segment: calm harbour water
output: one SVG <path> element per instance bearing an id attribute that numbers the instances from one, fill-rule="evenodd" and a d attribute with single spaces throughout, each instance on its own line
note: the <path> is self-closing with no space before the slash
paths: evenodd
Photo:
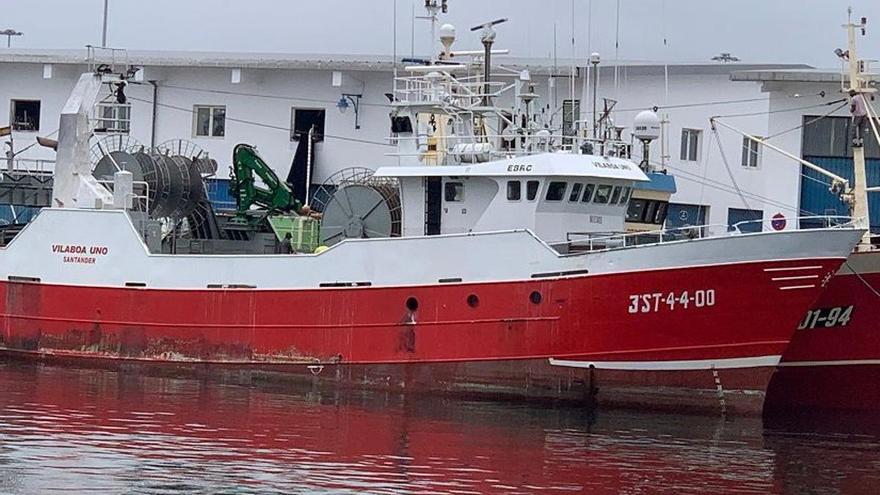
<path id="1" fill-rule="evenodd" d="M 758 419 L 732 419 L 605 411 L 593 417 L 575 408 L 488 402 L 474 402 L 369 394 L 331 395 L 283 386 L 233 385 L 207 380 L 148 377 L 139 374 L 0 363 L 0 493 L 23 494 L 60 493 L 470 493 L 721 494 L 880 494 L 880 436 L 873 436 L 869 427 L 856 434 L 827 426 L 764 428 Z"/>

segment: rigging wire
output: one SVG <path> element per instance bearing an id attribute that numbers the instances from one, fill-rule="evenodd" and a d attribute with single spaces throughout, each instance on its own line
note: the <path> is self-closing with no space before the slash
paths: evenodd
<path id="1" fill-rule="evenodd" d="M 823 107 L 832 105 L 837 103 L 841 103 L 841 106 L 837 107 L 826 115 L 825 116 L 829 115 L 838 109 L 843 108 L 846 104 L 846 100 L 843 98 L 827 102 L 799 107 L 784 109 L 770 110 L 758 112 L 743 113 L 735 114 L 724 114 L 715 116 L 712 118 L 729 118 L 749 116 L 767 115 L 779 113 L 784 113 Z"/>
<path id="2" fill-rule="evenodd" d="M 729 184 L 713 179 L 703 177 L 687 170 L 666 164 L 666 168 L 674 171 L 676 178 L 681 178 L 688 181 L 700 184 L 719 191 L 729 193 L 734 193 L 736 192 Z M 743 190 L 742 193 L 754 200 L 759 201 L 767 205 L 774 206 L 784 210 L 795 212 L 801 211 L 814 216 L 814 213 L 800 208 L 796 206 L 787 204 L 769 197 Z M 660 162 L 652 161 L 650 163 L 660 166 Z"/>
<path id="3" fill-rule="evenodd" d="M 284 131 L 289 133 L 291 128 L 260 122 L 235 118 L 226 116 L 227 121 L 256 126 L 271 129 Z M 363 139 L 340 136 L 324 133 L 323 137 L 337 140 L 384 146 L 394 146 L 394 144 Z M 194 110 L 163 103 L 154 103 L 158 106 L 185 112 L 190 114 L 194 114 Z M 141 102 L 153 105 L 152 101 L 130 96 L 129 100 Z"/>
<path id="4" fill-rule="evenodd" d="M 731 169 L 722 145 L 719 134 L 717 130 L 717 126 L 712 125 L 712 132 L 718 146 L 719 152 L 726 169 L 729 178 L 741 200 L 748 210 L 752 209 L 744 195 L 735 178 Z"/>
<path id="5" fill-rule="evenodd" d="M 788 95 L 777 97 L 765 97 L 749 98 L 729 100 L 720 100 L 700 102 L 669 105 L 659 105 L 649 108 L 666 109 L 691 108 L 695 107 L 721 105 L 758 102 L 765 102 L 783 99 L 788 99 L 793 97 Z M 617 110 L 619 112 L 635 112 L 644 110 L 650 107 L 639 107 Z M 789 111 L 793 111 L 796 109 L 785 109 L 783 110 L 757 112 L 753 115 L 761 115 L 769 113 L 779 113 Z M 823 102 L 822 104 L 814 105 L 806 108 L 811 108 L 814 106 L 822 106 L 827 104 Z M 835 100 L 832 104 L 844 100 Z M 725 117 L 729 115 L 721 115 L 718 117 Z M 815 96 L 823 96 L 820 93 Z"/>
<path id="6" fill-rule="evenodd" d="M 774 138 L 792 131 L 797 130 L 812 124 L 824 118 L 828 117 L 832 114 L 844 108 L 848 104 L 843 100 L 837 100 L 839 101 L 843 101 L 843 103 L 824 114 L 818 117 L 809 120 L 799 125 L 786 130 L 781 131 L 770 135 L 763 139 L 768 140 Z"/>
<path id="7" fill-rule="evenodd" d="M 14 152 L 15 155 L 18 155 L 32 148 L 38 144 L 40 143 L 36 140 L 35 142 L 21 149 Z M 55 129 L 55 130 L 45 136 L 46 137 L 50 137 L 58 133 L 60 129 Z"/>

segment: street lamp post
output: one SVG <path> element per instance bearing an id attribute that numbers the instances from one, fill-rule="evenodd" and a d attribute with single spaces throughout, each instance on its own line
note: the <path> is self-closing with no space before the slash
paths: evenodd
<path id="1" fill-rule="evenodd" d="M 11 38 L 14 36 L 19 36 L 23 35 L 23 33 L 15 30 L 13 29 L 6 29 L 2 31 L 0 31 L 0 35 L 4 35 L 7 36 L 7 48 L 11 47 Z"/>

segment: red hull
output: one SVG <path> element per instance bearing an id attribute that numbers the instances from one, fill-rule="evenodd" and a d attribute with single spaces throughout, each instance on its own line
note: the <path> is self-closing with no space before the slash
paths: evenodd
<path id="1" fill-rule="evenodd" d="M 591 371 L 549 366 L 547 357 L 642 362 L 744 358 L 780 355 L 790 340 L 795 324 L 818 294 L 819 286 L 784 290 L 786 269 L 807 266 L 818 273 L 833 273 L 841 259 L 736 264 L 649 272 L 476 284 L 454 284 L 424 287 L 376 287 L 290 291 L 241 289 L 169 290 L 138 288 L 102 288 L 11 282 L 1 284 L 3 350 L 33 356 L 200 366 L 206 364 L 325 374 L 337 382 L 429 390 L 442 389 L 557 398 L 583 397 L 585 389 L 599 388 L 599 399 L 629 405 L 690 408 L 692 401 L 718 406 L 718 379 L 726 392 L 764 392 L 768 369 L 725 370 L 716 377 L 711 371 Z M 702 305 L 693 301 L 696 293 L 703 292 Z M 644 293 L 662 297 L 631 299 Z M 761 407 L 752 405 L 741 409 L 749 413 Z"/>
<path id="2" fill-rule="evenodd" d="M 785 351 L 779 370 L 772 379 L 767 396 L 767 411 L 802 411 L 826 409 L 880 411 L 880 270 L 880 253 L 855 253 L 837 275 L 832 278 L 814 306 L 802 319 L 789 348 Z"/>

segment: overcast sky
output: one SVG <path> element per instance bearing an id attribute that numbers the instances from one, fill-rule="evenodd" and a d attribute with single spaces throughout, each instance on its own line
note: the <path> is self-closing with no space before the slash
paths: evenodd
<path id="1" fill-rule="evenodd" d="M 706 61 L 723 51 L 749 62 L 803 63 L 823 67 L 836 67 L 833 48 L 845 45 L 845 33 L 839 26 L 846 21 L 846 5 L 851 4 L 856 15 L 869 17 L 868 36 L 860 42 L 863 55 L 880 58 L 880 0 L 587 0 L 574 0 L 575 54 L 582 59 L 592 50 L 600 52 L 607 61 L 614 58 L 617 8 L 620 4 L 619 57 L 626 60 Z M 109 46 L 138 49 L 311 53 L 392 54 L 393 44 L 393 13 L 397 5 L 397 53 L 408 56 L 412 50 L 411 14 L 424 15 L 423 0 L 110 0 Z M 554 53 L 553 31 L 556 25 L 558 57 L 571 56 L 572 0 L 449 0 L 450 12 L 440 20 L 456 25 L 459 37 L 458 49 L 479 48 L 478 36 L 468 31 L 469 26 L 504 16 L 511 20 L 498 28 L 497 48 L 510 48 L 512 56 L 545 57 Z M 100 44 L 103 0 L 0 0 L 0 29 L 13 28 L 26 33 L 13 41 L 14 48 L 77 48 L 89 44 Z M 415 20 L 415 54 L 427 52 L 430 35 L 426 21 Z"/>

